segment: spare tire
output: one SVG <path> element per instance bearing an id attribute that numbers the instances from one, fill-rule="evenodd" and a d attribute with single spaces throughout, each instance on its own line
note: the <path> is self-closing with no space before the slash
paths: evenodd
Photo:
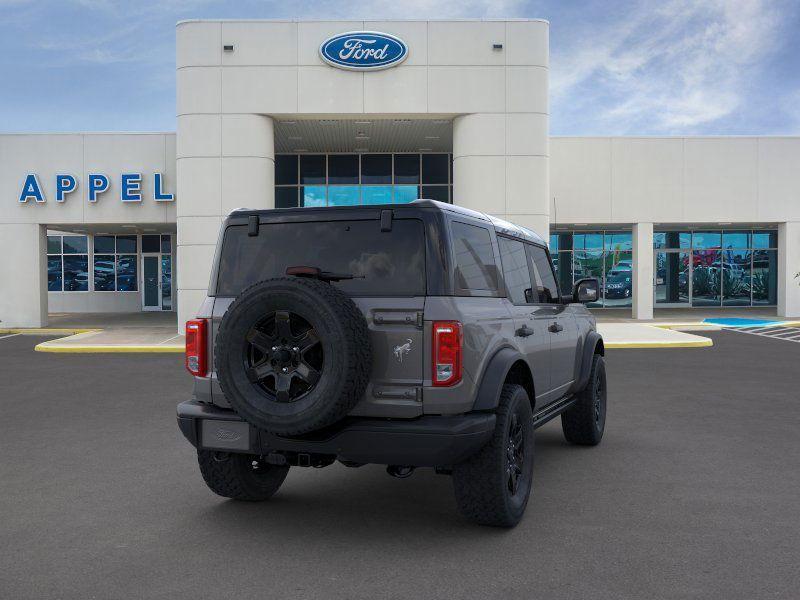
<path id="1" fill-rule="evenodd" d="M 324 428 L 343 418 L 361 398 L 366 388 L 371 370 L 371 344 L 366 320 L 360 310 L 348 296 L 328 283 L 311 278 L 287 277 L 266 280 L 245 289 L 230 306 L 223 318 L 216 337 L 215 364 L 218 381 L 232 408 L 244 419 L 256 427 L 275 434 L 296 435 Z"/>

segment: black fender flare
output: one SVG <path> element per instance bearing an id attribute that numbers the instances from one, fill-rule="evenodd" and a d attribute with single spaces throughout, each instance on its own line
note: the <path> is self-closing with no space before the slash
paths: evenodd
<path id="1" fill-rule="evenodd" d="M 502 387 L 511 368 L 517 361 L 522 360 L 527 363 L 523 355 L 513 348 L 505 347 L 495 353 L 489 361 L 483 373 L 472 410 L 480 411 L 493 410 L 497 407 Z"/>
<path id="2" fill-rule="evenodd" d="M 592 365 L 594 353 L 604 356 L 604 343 L 601 335 L 595 331 L 590 331 L 587 335 L 583 345 L 581 363 L 581 368 L 579 376 L 575 383 L 573 390 L 576 393 L 582 391 L 587 385 Z"/>

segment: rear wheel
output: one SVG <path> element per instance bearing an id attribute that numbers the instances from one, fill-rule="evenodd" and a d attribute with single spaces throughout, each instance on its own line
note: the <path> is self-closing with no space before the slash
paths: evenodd
<path id="1" fill-rule="evenodd" d="M 606 417 L 606 401 L 607 395 L 605 366 L 603 357 L 595 353 L 588 383 L 585 389 L 579 393 L 576 403 L 561 415 L 563 433 L 568 442 L 581 445 L 595 445 L 599 444 L 603 436 Z"/>
<path id="2" fill-rule="evenodd" d="M 259 456 L 206 450 L 198 450 L 198 461 L 203 478 L 210 489 L 219 496 L 246 501 L 263 501 L 271 497 L 281 487 L 290 467 L 271 465 L 262 460 Z"/>
<path id="3" fill-rule="evenodd" d="M 485 525 L 504 527 L 514 527 L 523 516 L 531 491 L 532 484 L 534 449 L 534 431 L 530 401 L 524 388 L 518 385 L 504 385 L 501 394 L 495 430 L 492 439 L 478 453 L 453 467 L 453 480 L 456 499 L 460 512 L 470 520 Z"/>

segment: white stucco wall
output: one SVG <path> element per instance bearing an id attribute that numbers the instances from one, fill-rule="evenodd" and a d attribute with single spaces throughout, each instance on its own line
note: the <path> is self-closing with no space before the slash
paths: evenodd
<path id="1" fill-rule="evenodd" d="M 21 326 L 40 326 L 46 324 L 47 306 L 45 249 L 39 243 L 45 226 L 58 226 L 144 224 L 168 224 L 176 221 L 176 202 L 153 202 L 153 173 L 163 174 L 162 191 L 176 194 L 175 134 L 169 133 L 68 133 L 64 134 L 0 134 L 0 230 L 2 234 L 0 252 L 0 327 Z M 124 203 L 120 199 L 120 182 L 122 173 L 142 173 L 142 202 Z M 18 202 L 25 178 L 28 173 L 35 173 L 46 198 L 46 202 Z M 96 203 L 88 203 L 86 177 L 88 173 L 100 173 L 109 177 L 109 189 L 98 196 Z M 71 174 L 79 181 L 77 189 L 66 196 L 64 203 L 55 202 L 56 174 Z M 83 300 L 64 300 L 62 307 L 56 306 L 53 310 L 69 310 L 72 303 Z M 124 300 L 119 309 L 124 310 Z"/>
<path id="2" fill-rule="evenodd" d="M 177 25 L 178 184 L 182 194 L 178 210 L 179 258 L 184 266 L 179 275 L 179 323 L 190 317 L 205 297 L 216 230 L 223 216 L 234 207 L 271 208 L 274 204 L 274 152 L 272 118 L 356 118 L 367 113 L 373 118 L 453 118 L 454 196 L 456 203 L 517 221 L 546 235 L 548 222 L 548 104 L 548 23 L 538 20 L 474 21 L 188 21 Z M 408 44 L 408 57 L 401 65 L 380 71 L 360 72 L 337 69 L 323 62 L 317 49 L 329 36 L 355 30 L 374 30 L 396 35 Z M 234 52 L 222 51 L 227 44 L 235 45 Z"/>
<path id="3" fill-rule="evenodd" d="M 774 223 L 800 220 L 800 137 L 741 137 L 611 138 L 553 137 L 550 141 L 551 157 L 550 172 L 551 194 L 556 200 L 555 210 L 558 223 L 629 224 L 639 222 L 684 224 L 701 223 Z"/>

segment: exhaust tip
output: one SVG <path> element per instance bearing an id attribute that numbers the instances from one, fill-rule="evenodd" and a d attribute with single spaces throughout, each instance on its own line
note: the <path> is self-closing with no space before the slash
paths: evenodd
<path id="1" fill-rule="evenodd" d="M 393 477 L 400 479 L 404 479 L 410 477 L 413 473 L 415 471 L 415 467 L 411 466 L 393 465 L 389 465 L 386 469 L 387 473 Z"/>

